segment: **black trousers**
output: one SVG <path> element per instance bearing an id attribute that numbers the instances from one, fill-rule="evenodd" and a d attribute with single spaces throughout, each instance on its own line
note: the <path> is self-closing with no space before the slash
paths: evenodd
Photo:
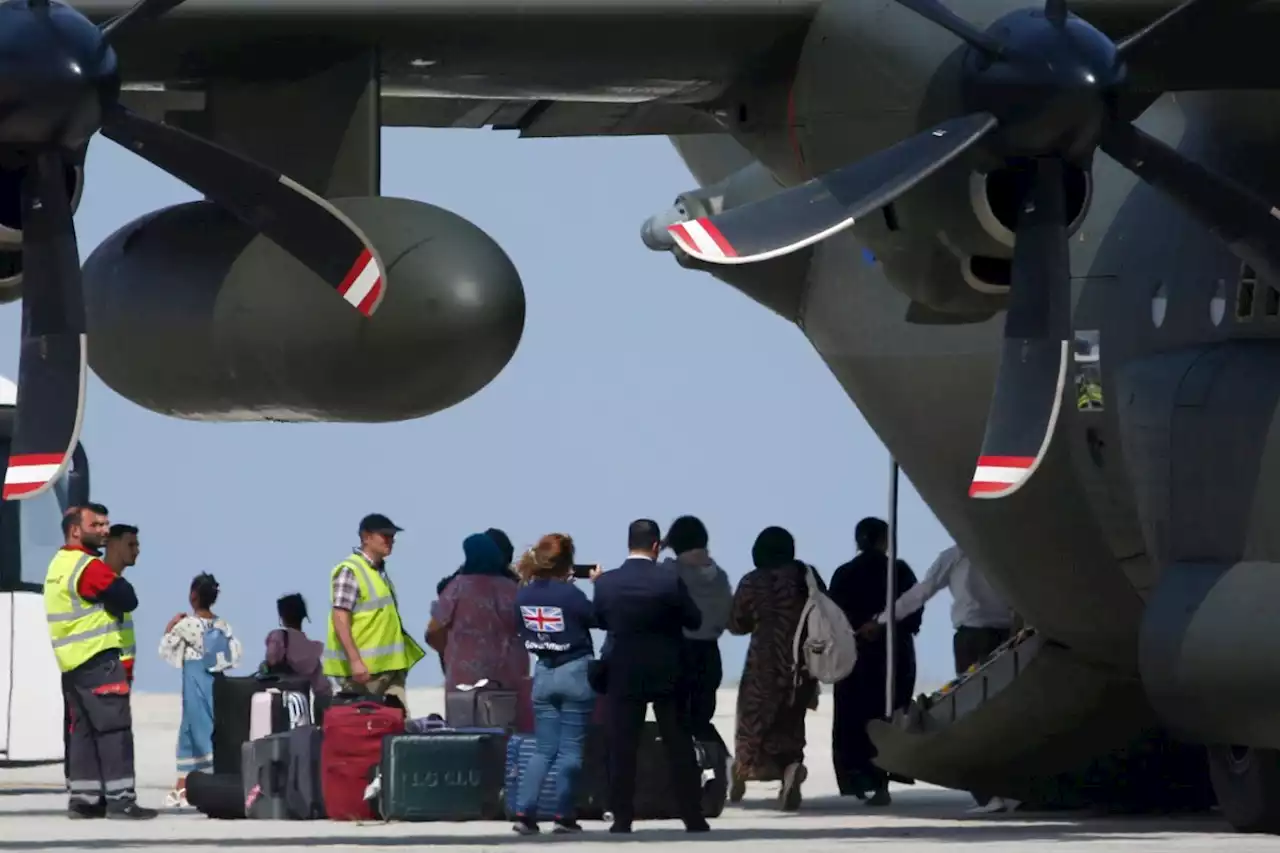
<path id="1" fill-rule="evenodd" d="M 968 668 L 984 659 L 1012 636 L 1010 629 L 969 627 L 961 627 L 956 629 L 953 639 L 953 647 L 956 675 L 963 674 Z"/>
<path id="2" fill-rule="evenodd" d="M 62 675 L 62 688 L 71 722 L 66 759 L 69 795 L 72 802 L 93 805 L 105 800 L 109 808 L 123 806 L 135 800 L 134 751 L 129 685 L 117 651 L 113 650 L 97 655 L 76 669 Z"/>
<path id="3" fill-rule="evenodd" d="M 713 722 L 717 704 L 717 692 L 723 680 L 722 661 L 717 640 L 693 640 L 685 639 L 682 651 L 682 664 L 687 711 L 690 729 L 699 741 L 711 741 L 725 746 Z"/>
<path id="4" fill-rule="evenodd" d="M 615 694 L 607 695 L 608 764 L 610 791 L 610 809 L 613 813 L 615 823 L 629 825 L 633 822 L 639 740 L 648 705 L 652 702 L 670 774 L 670 783 L 686 824 L 702 822 L 700 773 L 693 747 L 693 740 L 684 699 L 678 692 L 664 697 L 651 699 Z"/>

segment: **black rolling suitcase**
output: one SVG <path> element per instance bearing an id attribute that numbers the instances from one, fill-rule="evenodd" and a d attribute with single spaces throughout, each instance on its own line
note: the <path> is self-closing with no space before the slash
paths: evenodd
<path id="1" fill-rule="evenodd" d="M 194 772 L 186 776 L 186 799 L 189 804 L 208 817 L 219 819 L 241 819 L 246 818 L 243 788 L 241 777 L 237 774 Z"/>
<path id="2" fill-rule="evenodd" d="M 321 789 L 320 763 L 322 731 L 315 726 L 305 726 L 246 742 L 242 748 L 242 792 L 248 818 L 278 820 L 282 819 L 301 820 L 319 819 L 325 817 Z"/>
<path id="3" fill-rule="evenodd" d="M 217 675 L 214 680 L 213 696 L 214 714 L 214 772 L 239 777 L 241 773 L 242 745 L 250 739 L 253 698 L 255 694 L 271 688 L 301 692 L 309 696 L 309 683 L 306 679 L 293 676 L 235 676 Z"/>
<path id="4" fill-rule="evenodd" d="M 503 791 L 506 751 L 506 732 L 501 729 L 444 729 L 433 733 L 392 735 L 383 739 L 380 772 L 379 812 L 384 820 L 433 821 L 499 820 L 504 817 Z"/>
<path id="5" fill-rule="evenodd" d="M 666 756 L 656 722 L 647 721 L 642 728 L 637 759 L 637 778 L 633 817 L 640 820 L 650 819 L 672 819 L 680 817 L 671 784 Z M 694 741 L 695 755 L 702 778 L 702 814 L 709 818 L 718 817 L 724 809 L 728 791 L 728 757 L 719 741 Z"/>

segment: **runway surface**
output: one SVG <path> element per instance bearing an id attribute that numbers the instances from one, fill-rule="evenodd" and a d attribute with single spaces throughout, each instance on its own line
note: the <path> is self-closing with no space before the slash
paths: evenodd
<path id="1" fill-rule="evenodd" d="M 894 787 L 894 804 L 883 810 L 870 809 L 857 800 L 838 797 L 829 759 L 830 701 L 824 695 L 821 710 L 809 716 L 809 775 L 802 812 L 786 815 L 775 810 L 776 784 L 752 784 L 742 805 L 728 807 L 708 836 L 686 836 L 678 821 L 642 822 L 631 836 L 609 836 L 602 822 L 584 822 L 587 831 L 578 836 L 516 837 L 505 822 L 365 824 L 320 822 L 212 821 L 191 810 L 167 811 L 152 822 L 67 821 L 60 766 L 0 769 L 0 850 L 60 851 L 181 850 L 187 853 L 254 847 L 293 851 L 320 846 L 370 851 L 398 851 L 422 845 L 461 849 L 514 851 L 534 843 L 576 853 L 593 853 L 597 845 L 661 843 L 664 850 L 696 847 L 726 853 L 846 853 L 852 846 L 899 851 L 939 850 L 946 843 L 1027 852 L 1041 845 L 1058 853 L 1127 851 L 1280 851 L 1279 837 L 1237 835 L 1214 816 L 1170 818 L 1105 818 L 1059 813 L 1040 815 L 1019 813 L 977 817 L 965 813 L 973 803 L 965 794 L 924 785 Z M 135 728 L 141 803 L 158 808 L 174 782 L 173 753 L 179 712 L 177 695 L 143 694 L 135 697 Z M 415 716 L 443 709 L 440 690 L 413 690 L 410 701 Z M 732 729 L 733 690 L 721 692 L 718 726 L 728 740 Z"/>

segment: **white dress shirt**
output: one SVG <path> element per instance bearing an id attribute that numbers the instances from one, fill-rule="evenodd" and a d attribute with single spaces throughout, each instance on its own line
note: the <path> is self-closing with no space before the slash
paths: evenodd
<path id="1" fill-rule="evenodd" d="M 956 545 L 942 552 L 930 567 L 922 580 L 898 598 L 894 607 L 896 618 L 900 620 L 918 610 L 944 587 L 948 587 L 953 598 L 951 615 L 954 628 L 1011 628 L 1014 612 Z M 883 624 L 887 621 L 883 612 L 877 619 Z"/>

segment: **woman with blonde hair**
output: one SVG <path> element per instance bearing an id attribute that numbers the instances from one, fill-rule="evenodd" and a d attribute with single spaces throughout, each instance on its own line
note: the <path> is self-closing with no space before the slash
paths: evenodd
<path id="1" fill-rule="evenodd" d="M 552 532 L 523 554 L 517 565 L 522 582 L 515 603 L 525 648 L 536 656 L 532 691 L 535 719 L 536 752 L 525 769 L 517 795 L 515 832 L 526 835 L 538 833 L 537 800 L 547 774 L 554 768 L 557 776 L 553 833 L 580 831 L 574 811 L 582 762 L 585 731 L 594 709 L 595 694 L 588 680 L 588 665 L 595 654 L 590 629 L 597 627 L 592 602 L 573 584 L 574 544 L 569 536 Z M 599 575 L 599 566 L 591 574 L 592 580 Z"/>

